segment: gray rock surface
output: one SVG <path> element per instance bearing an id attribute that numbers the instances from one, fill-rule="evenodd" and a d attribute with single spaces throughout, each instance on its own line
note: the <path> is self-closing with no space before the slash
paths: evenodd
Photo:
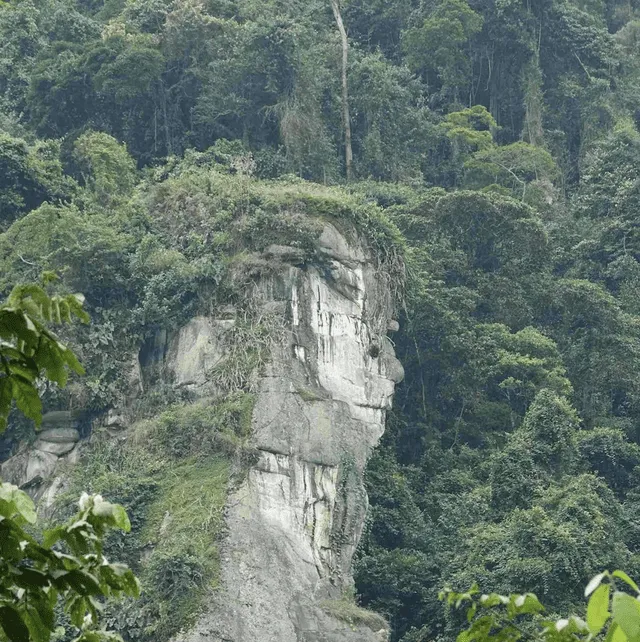
<path id="1" fill-rule="evenodd" d="M 53 411 L 45 414 L 42 420 L 43 429 L 38 432 L 36 441 L 28 447 L 23 446 L 18 453 L 0 464 L 0 478 L 27 490 L 36 499 L 40 499 L 41 495 L 50 491 L 49 487 L 56 469 L 60 463 L 70 461 L 80 439 L 80 432 L 76 429 L 77 421 L 77 415 L 70 411 Z"/>
<path id="2" fill-rule="evenodd" d="M 40 451 L 57 455 L 58 456 L 63 455 L 71 451 L 75 446 L 75 442 L 71 441 L 61 442 L 46 441 L 46 440 L 39 439 L 34 443 L 33 448 Z"/>
<path id="3" fill-rule="evenodd" d="M 363 528 L 368 503 L 362 477 L 368 456 L 382 434 L 395 386 L 404 375 L 385 332 L 396 329 L 388 286 L 365 245 L 327 223 L 320 237 L 318 249 L 323 265 L 301 265 L 293 247 L 273 246 L 267 250 L 280 267 L 254 283 L 253 293 L 255 308 L 276 319 L 277 339 L 265 372 L 254 382 L 256 400 L 252 422 L 252 445 L 259 455 L 240 487 L 232 491 L 226 508 L 226 537 L 221 547 L 221 586 L 210 595 L 206 608 L 191 630 L 181 633 L 181 642 L 383 642 L 389 633 L 379 619 L 369 617 L 367 626 L 341 621 L 324 607 L 352 588 L 351 562 Z M 195 317 L 176 332 L 163 331 L 146 344 L 139 357 L 143 368 L 133 366 L 130 380 L 132 395 L 144 389 L 143 369 L 154 368 L 176 387 L 185 387 L 198 396 L 217 394 L 209 375 L 229 354 L 229 332 L 234 328 L 237 309 L 228 306 L 208 316 Z M 58 464 L 76 462 L 82 447 L 71 413 L 51 413 L 36 443 L 0 465 L 0 476 L 18 485 L 33 486 L 45 512 L 66 483 Z M 116 439 L 129 422 L 126 408 L 112 410 L 96 424 Z"/>
<path id="4" fill-rule="evenodd" d="M 210 371 L 221 362 L 225 355 L 225 336 L 235 323 L 234 319 L 215 319 L 199 316 L 192 319 L 177 332 L 176 336 L 170 340 L 165 363 L 173 383 L 180 387 L 185 386 L 191 388 L 200 389 L 201 395 L 212 391 L 208 384 Z"/>
<path id="5" fill-rule="evenodd" d="M 22 450 L 12 457 L 0 464 L 0 479 L 14 484 L 28 491 L 36 500 L 40 500 L 44 494 L 53 498 L 58 490 L 52 490 L 52 485 L 55 486 L 55 475 L 60 464 L 77 464 L 80 444 L 75 442 L 55 442 L 38 439 L 29 447 Z"/>
<path id="6" fill-rule="evenodd" d="M 227 537 L 223 547 L 221 589 L 212 594 L 209 605 L 192 630 L 181 634 L 183 642 L 379 642 L 387 638 L 387 628 L 358 626 L 334 618 L 321 607 L 324 601 L 338 599 L 352 586 L 351 563 L 364 523 L 368 502 L 361 477 L 368 457 L 384 431 L 385 411 L 390 407 L 395 384 L 402 379 L 403 371 L 385 334 L 392 316 L 389 294 L 364 246 L 348 241 L 333 225 L 326 225 L 321 237 L 320 249 L 327 258 L 329 270 L 311 267 L 285 266 L 281 274 L 264 278 L 256 287 L 256 297 L 267 307 L 283 303 L 285 332 L 259 385 L 253 419 L 253 444 L 259 452 L 259 460 L 251 469 L 246 480 L 230 497 L 226 515 Z M 192 381 L 202 380 L 201 357 L 190 360 Z M 203 334 L 189 344 L 212 340 L 209 326 L 202 321 Z M 177 372 L 185 372 L 177 360 L 169 366 Z"/>
<path id="7" fill-rule="evenodd" d="M 75 414 L 71 411 L 59 410 L 61 411 L 51 411 L 44 414 L 42 418 L 42 428 L 45 429 L 57 426 L 58 427 L 74 427 L 76 420 Z"/>
<path id="8" fill-rule="evenodd" d="M 80 438 L 79 432 L 74 428 L 52 428 L 50 429 L 41 431 L 38 436 L 40 442 L 63 443 L 76 443 Z"/>
<path id="9" fill-rule="evenodd" d="M 46 479 L 52 474 L 56 466 L 58 458 L 55 454 L 34 449 L 29 452 L 26 468 L 25 475 L 27 482 L 33 481 L 35 478 Z"/>

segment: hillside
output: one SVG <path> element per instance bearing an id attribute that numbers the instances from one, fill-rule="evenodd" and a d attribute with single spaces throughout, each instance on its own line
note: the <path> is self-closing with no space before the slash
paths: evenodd
<path id="1" fill-rule="evenodd" d="M 63 475 L 51 446 L 36 467 L 29 458 L 42 444 L 30 422 L 16 412 L 0 442 L 3 478 L 15 473 L 40 498 L 47 514 L 65 514 L 69 497 L 87 488 L 126 505 L 134 531 L 110 549 L 133 566 L 147 590 L 141 602 L 113 611 L 108 622 L 131 642 L 164 642 L 187 628 L 191 639 L 294 639 L 371 641 L 389 622 L 391 641 L 454 640 L 461 622 L 437 600 L 443 585 L 465 590 L 476 580 L 484 591 L 533 591 L 557 614 L 575 611 L 588 578 L 607 567 L 640 576 L 640 221 L 639 10 L 632 2 L 411 0 L 292 0 L 0 0 L 0 288 L 5 296 L 16 283 L 35 281 L 47 270 L 60 276 L 52 290 L 85 293 L 91 324 L 61 331 L 88 371 L 65 388 L 42 389 L 48 420 L 73 431 Z M 313 544 L 292 544 L 292 554 L 257 544 L 264 525 L 241 522 L 258 509 L 233 515 L 234 494 L 250 486 L 278 504 L 267 473 L 298 480 L 285 506 L 320 505 L 332 528 L 321 530 L 299 510 Z M 238 603 L 249 628 L 241 632 L 222 622 L 230 602 L 212 603 L 210 589 L 236 584 L 247 588 Z M 278 430 L 261 425 L 286 386 L 298 403 Z M 252 571 L 238 576 L 224 546 L 253 549 Z M 306 560 L 325 583 L 315 586 L 299 560 Z M 319 310 L 342 321 L 324 326 Z M 222 629 L 212 637 L 207 611 Z M 289 581 L 298 593 L 278 592 Z"/>

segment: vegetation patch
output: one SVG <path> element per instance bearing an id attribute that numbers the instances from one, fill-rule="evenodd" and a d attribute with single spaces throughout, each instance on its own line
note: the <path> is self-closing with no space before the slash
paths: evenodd
<path id="1" fill-rule="evenodd" d="M 365 626 L 375 632 L 382 630 L 388 630 L 389 626 L 385 619 L 380 615 L 374 612 L 359 607 L 352 598 L 347 595 L 339 599 L 329 600 L 325 600 L 320 603 L 320 607 L 328 614 L 348 624 L 354 628 L 361 626 Z"/>
<path id="2" fill-rule="evenodd" d="M 157 615 L 147 632 L 155 639 L 166 639 L 180 629 L 191 624 L 198 613 L 207 588 L 216 585 L 219 575 L 219 560 L 217 542 L 223 523 L 223 511 L 226 499 L 231 465 L 228 458 L 222 455 L 203 459 L 191 458 L 163 471 L 156 500 L 150 504 L 143 534 L 144 546 L 151 551 L 143 566 L 142 574 L 143 584 L 146 588 L 146 600 L 157 608 Z"/>
<path id="3" fill-rule="evenodd" d="M 234 325 L 226 334 L 226 350 L 225 358 L 209 371 L 207 379 L 224 392 L 240 391 L 253 392 L 259 375 L 270 357 L 272 346 L 282 337 L 283 329 L 282 319 L 277 314 L 259 313 L 255 310 L 248 310 L 243 315 L 238 317 Z"/>
<path id="4" fill-rule="evenodd" d="M 206 592 L 217 584 L 219 576 L 218 544 L 223 525 L 223 513 L 230 483 L 244 468 L 247 462 L 245 440 L 249 433 L 254 400 L 250 394 L 236 393 L 220 400 L 177 405 L 153 418 L 140 421 L 131 428 L 124 440 L 94 438 L 82 463 L 71 471 L 71 488 L 58 502 L 61 511 L 83 490 L 100 493 L 122 504 L 131 516 L 132 528 L 128 535 L 120 534 L 110 536 L 105 549 L 106 555 L 128 562 L 141 579 L 143 591 L 141 601 L 128 601 L 108 607 L 107 623 L 130 639 L 164 641 L 192 623 L 200 611 Z"/>

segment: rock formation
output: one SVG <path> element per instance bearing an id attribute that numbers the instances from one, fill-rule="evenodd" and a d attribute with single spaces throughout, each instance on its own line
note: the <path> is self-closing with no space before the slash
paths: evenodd
<path id="1" fill-rule="evenodd" d="M 58 487 L 52 480 L 52 476 L 62 463 L 76 462 L 78 451 L 77 445 L 80 440 L 77 418 L 71 411 L 54 411 L 44 414 L 42 422 L 42 427 L 35 442 L 29 447 L 23 448 L 15 455 L 0 465 L 0 478 L 13 483 L 31 492 L 36 498 L 40 499 L 44 492 L 51 490 L 52 485 Z"/>
<path id="2" fill-rule="evenodd" d="M 278 267 L 252 281 L 251 304 L 258 319 L 269 319 L 274 337 L 270 357 L 252 384 L 255 400 L 250 441 L 257 457 L 241 484 L 230 492 L 226 515 L 226 533 L 222 550 L 220 587 L 214 591 L 193 629 L 180 634 L 185 642 L 332 642 L 336 641 L 370 642 L 387 639 L 387 629 L 381 617 L 335 617 L 352 585 L 351 562 L 363 528 L 367 506 L 362 474 L 369 454 L 382 435 L 395 384 L 403 378 L 403 369 L 396 359 L 386 331 L 397 329 L 387 275 L 380 270 L 366 245 L 352 233 L 348 237 L 327 222 L 318 241 L 318 260 L 304 264 L 298 249 L 275 245 L 264 253 Z M 159 364 L 167 379 L 201 397 L 216 394 L 219 383 L 210 374 L 233 355 L 230 343 L 238 312 L 229 306 L 210 315 L 194 318 L 174 334 L 166 333 L 144 349 L 142 362 Z M 65 427 L 66 442 L 45 430 L 32 449 L 3 464 L 2 476 L 22 484 L 33 478 L 34 457 L 52 460 L 39 475 L 53 475 L 57 459 L 74 448 L 76 433 Z M 125 414 L 114 409 L 103 422 L 107 429 L 121 426 Z"/>
<path id="3" fill-rule="evenodd" d="M 377 631 L 348 624 L 330 616 L 330 604 L 351 587 L 351 561 L 364 524 L 367 502 L 361 476 L 369 454 L 382 435 L 395 384 L 402 379 L 403 371 L 385 334 L 393 313 L 387 283 L 362 245 L 356 241 L 349 243 L 332 225 L 325 226 L 319 243 L 326 269 L 285 264 L 279 272 L 258 282 L 254 295 L 265 310 L 281 312 L 285 337 L 276 345 L 265 375 L 259 381 L 253 419 L 253 444 L 260 454 L 245 482 L 230 497 L 227 516 L 228 536 L 223 548 L 222 589 L 211 597 L 211 606 L 184 639 L 190 642 L 218 641 L 249 642 L 324 642 L 386 639 L 386 630 L 378 622 Z M 195 319 L 179 335 L 178 344 L 192 346 L 188 359 L 177 349 L 169 366 L 182 377 L 193 363 L 206 363 L 222 358 L 219 343 L 224 324 Z M 206 384 L 203 370 L 200 377 L 188 374 L 194 385 Z M 209 327 L 209 344 L 195 328 Z"/>

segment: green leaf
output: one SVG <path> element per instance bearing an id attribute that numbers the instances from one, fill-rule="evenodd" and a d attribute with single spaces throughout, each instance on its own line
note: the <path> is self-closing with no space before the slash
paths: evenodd
<path id="1" fill-rule="evenodd" d="M 626 636 L 618 624 L 614 622 L 610 627 L 605 638 L 605 642 L 627 642 L 627 638 Z"/>
<path id="2" fill-rule="evenodd" d="M 477 603 L 474 602 L 471 606 L 467 611 L 467 621 L 470 623 L 474 617 L 477 611 Z"/>
<path id="3" fill-rule="evenodd" d="M 139 582 L 129 567 L 124 564 L 115 563 L 105 566 L 101 566 L 100 569 L 103 580 L 107 584 L 113 589 L 123 591 L 128 595 L 138 597 L 140 592 L 140 586 Z"/>
<path id="4" fill-rule="evenodd" d="M 129 519 L 125 510 L 122 506 L 108 502 L 95 495 L 92 513 L 98 517 L 105 518 L 114 526 L 128 532 L 131 527 Z"/>
<path id="5" fill-rule="evenodd" d="M 585 597 L 589 597 L 590 594 L 598 588 L 604 578 L 609 574 L 605 571 L 597 575 L 592 578 L 587 585 L 584 592 Z"/>
<path id="6" fill-rule="evenodd" d="M 52 606 L 48 602 L 47 598 L 41 591 L 40 593 L 30 592 L 30 600 L 34 603 L 27 606 L 27 611 L 24 617 L 29 629 L 33 642 L 48 642 L 55 624 Z"/>
<path id="7" fill-rule="evenodd" d="M 112 512 L 114 520 L 116 526 L 121 529 L 125 532 L 129 532 L 131 528 L 131 524 L 125 509 L 121 505 L 117 504 L 112 504 Z"/>
<path id="8" fill-rule="evenodd" d="M 72 624 L 78 628 L 82 628 L 85 614 L 86 614 L 86 602 L 85 598 L 77 594 L 68 601 L 65 609 L 69 615 Z"/>
<path id="9" fill-rule="evenodd" d="M 12 517 L 17 514 L 26 521 L 31 524 L 35 523 L 36 517 L 35 505 L 31 499 L 25 492 L 20 490 L 17 486 L 7 483 L 0 483 L 0 500 L 6 502 L 10 512 L 8 514 L 2 513 L 7 517 Z"/>
<path id="10" fill-rule="evenodd" d="M 84 596 L 91 595 L 100 595 L 104 594 L 97 578 L 86 571 L 78 569 L 69 571 L 65 578 L 66 582 L 80 595 Z"/>
<path id="11" fill-rule="evenodd" d="M 638 593 L 640 593 L 640 589 L 636 583 L 623 571 L 619 570 L 615 570 L 612 574 L 613 576 L 622 580 L 625 582 Z"/>
<path id="12" fill-rule="evenodd" d="M 14 581 L 22 587 L 45 587 L 49 585 L 49 579 L 46 573 L 37 569 L 31 568 L 23 568 L 19 569 L 19 576 Z"/>
<path id="13" fill-rule="evenodd" d="M 29 642 L 29 631 L 17 610 L 8 606 L 0 607 L 0 625 L 11 642 Z"/>
<path id="14" fill-rule="evenodd" d="M 33 382 L 38 377 L 38 373 L 37 368 L 29 367 L 32 364 L 28 363 L 19 363 L 15 361 L 10 361 L 8 364 L 8 368 L 11 373 L 19 376 L 26 380 Z"/>
<path id="15" fill-rule="evenodd" d="M 508 603 L 508 599 L 504 596 L 494 593 L 487 595 L 485 594 L 480 597 L 480 602 L 483 607 L 488 608 Z"/>
<path id="16" fill-rule="evenodd" d="M 589 601 L 587 608 L 587 623 L 591 632 L 594 636 L 598 634 L 610 616 L 609 607 L 610 585 L 605 584 L 599 586 L 593 593 Z"/>
<path id="17" fill-rule="evenodd" d="M 612 609 L 614 621 L 618 624 L 630 642 L 640 642 L 640 603 L 633 597 L 625 593 L 619 592 L 615 592 L 613 598 L 613 604 Z"/>
<path id="18" fill-rule="evenodd" d="M 39 426 L 42 420 L 42 403 L 35 386 L 17 377 L 12 377 L 13 385 L 13 393 L 17 406 L 25 416 L 33 420 Z"/>

